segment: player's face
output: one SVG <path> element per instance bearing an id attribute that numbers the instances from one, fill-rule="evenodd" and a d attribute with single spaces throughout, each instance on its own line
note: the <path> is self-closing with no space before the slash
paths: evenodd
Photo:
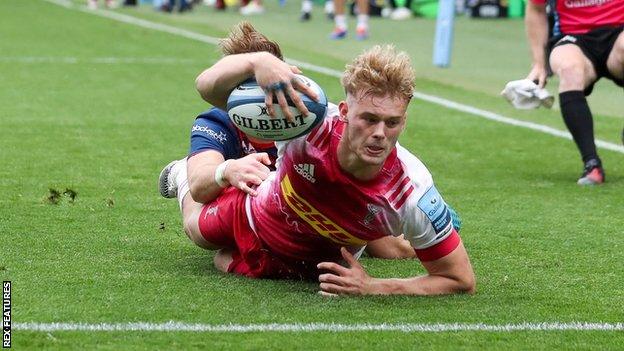
<path id="1" fill-rule="evenodd" d="M 346 140 L 348 148 L 363 166 L 377 166 L 381 167 L 395 146 L 399 136 L 404 129 L 406 118 L 406 111 L 409 101 L 403 98 L 390 96 L 373 96 L 369 95 L 359 96 L 353 96 L 349 94 L 346 102 L 342 102 L 339 106 L 342 118 L 346 120 L 347 124 L 344 136 Z"/>

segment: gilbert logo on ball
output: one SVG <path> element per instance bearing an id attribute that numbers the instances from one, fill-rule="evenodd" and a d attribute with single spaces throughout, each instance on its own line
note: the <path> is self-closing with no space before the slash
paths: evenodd
<path id="1" fill-rule="evenodd" d="M 310 79 L 301 75 L 296 76 L 319 96 L 319 102 L 314 101 L 300 92 L 299 95 L 310 113 L 304 117 L 291 100 L 286 94 L 288 107 L 294 117 L 292 121 L 288 120 L 282 112 L 276 98 L 274 100 L 275 117 L 269 117 L 265 103 L 265 94 L 263 90 L 254 79 L 249 79 L 235 88 L 230 95 L 227 102 L 227 111 L 231 120 L 241 131 L 250 136 L 260 139 L 278 141 L 293 139 L 308 133 L 323 120 L 327 111 L 327 99 L 321 87 Z"/>

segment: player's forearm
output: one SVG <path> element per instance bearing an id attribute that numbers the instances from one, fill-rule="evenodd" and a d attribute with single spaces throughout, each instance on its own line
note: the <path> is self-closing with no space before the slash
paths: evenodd
<path id="1" fill-rule="evenodd" d="M 211 165 L 202 167 L 201 171 L 189 172 L 189 177 L 188 175 L 190 193 L 194 201 L 200 203 L 207 203 L 217 198 L 222 191 L 224 189 L 215 182 L 215 171 L 218 165 Z"/>
<path id="2" fill-rule="evenodd" d="M 532 61 L 533 65 L 544 65 L 546 61 L 546 46 L 548 39 L 548 21 L 546 13 L 545 6 L 534 4 L 529 0 L 526 7 L 525 25 L 527 37 L 531 52 Z"/>
<path id="3" fill-rule="evenodd" d="M 370 294 L 387 295 L 415 295 L 419 296 L 436 295 L 442 295 L 462 293 L 467 293 L 471 294 L 475 292 L 475 284 L 473 276 L 459 277 L 450 277 L 435 275 L 427 275 L 418 277 L 402 279 L 395 278 L 387 279 L 373 278 L 370 284 Z"/>
<path id="4" fill-rule="evenodd" d="M 225 56 L 212 66 L 201 73 L 196 79 L 196 89 L 204 100 L 219 108 L 225 109 L 230 92 L 239 84 L 253 75 L 253 69 L 254 61 L 261 58 L 262 54 L 268 53 L 251 53 L 249 54 L 241 54 Z"/>

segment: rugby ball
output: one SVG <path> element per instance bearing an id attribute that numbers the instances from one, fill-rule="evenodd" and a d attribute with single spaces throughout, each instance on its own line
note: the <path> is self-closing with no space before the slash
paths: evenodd
<path id="1" fill-rule="evenodd" d="M 306 117 L 297 109 L 286 93 L 288 107 L 294 117 L 293 122 L 286 119 L 275 97 L 274 100 L 275 118 L 268 114 L 265 102 L 265 93 L 254 79 L 250 79 L 237 86 L 231 93 L 227 102 L 227 111 L 230 119 L 238 129 L 249 136 L 265 140 L 280 141 L 293 139 L 308 133 L 325 118 L 328 102 L 325 94 L 318 84 L 305 76 L 297 75 L 300 80 L 317 94 L 319 98 L 318 103 L 301 93 L 297 92 L 310 113 Z"/>

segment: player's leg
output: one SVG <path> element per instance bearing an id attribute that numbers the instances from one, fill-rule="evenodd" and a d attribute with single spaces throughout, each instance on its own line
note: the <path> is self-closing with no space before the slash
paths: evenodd
<path id="1" fill-rule="evenodd" d="M 221 248 L 222 246 L 210 242 L 205 238 L 200 229 L 200 217 L 203 211 L 205 204 L 198 203 L 193 200 L 189 192 L 187 192 L 183 197 L 181 212 L 182 212 L 184 230 L 190 240 L 198 246 L 205 249 L 212 250 Z"/>
<path id="2" fill-rule="evenodd" d="M 610 52 L 607 61 L 607 67 L 611 75 L 620 81 L 624 80 L 624 32 L 621 32 L 615 42 L 613 47 Z"/>
<path id="3" fill-rule="evenodd" d="M 333 32 L 331 33 L 330 38 L 335 40 L 339 39 L 343 39 L 346 37 L 348 28 L 346 18 L 345 10 L 346 0 L 334 0 L 334 9 L 335 17 L 334 15 L 335 28 Z"/>
<path id="4" fill-rule="evenodd" d="M 621 32 L 616 40 L 607 60 L 607 68 L 610 74 L 617 80 L 619 85 L 624 85 L 624 32 Z M 621 135 L 623 144 L 624 142 L 624 128 Z"/>
<path id="5" fill-rule="evenodd" d="M 585 166 L 583 174 L 577 182 L 582 185 L 599 184 L 604 181 L 604 174 L 601 163 L 596 150 L 593 131 L 593 119 L 585 95 L 584 90 L 593 84 L 597 78 L 596 72 L 592 63 L 584 54 L 578 45 L 571 44 L 555 46 L 550 55 L 550 64 L 553 71 L 560 78 L 559 89 L 559 99 L 561 111 L 564 121 L 574 140 L 580 152 Z"/>
<path id="6" fill-rule="evenodd" d="M 356 35 L 356 39 L 361 40 L 367 39 L 369 35 L 369 26 L 368 24 L 370 7 L 369 0 L 356 0 L 358 11 L 357 18 Z"/>
<path id="7" fill-rule="evenodd" d="M 313 7 L 312 0 L 302 0 L 301 13 L 300 20 L 303 21 L 309 21 L 311 18 L 312 9 Z"/>
<path id="8" fill-rule="evenodd" d="M 205 205 L 195 202 L 190 195 L 190 191 L 187 176 L 187 166 L 186 157 L 184 159 L 173 161 L 163 168 L 159 176 L 159 191 L 161 195 L 166 198 L 177 198 L 183 219 L 183 224 L 184 230 L 188 237 L 197 245 L 206 249 L 217 249 L 223 247 L 212 243 L 205 239 L 201 232 L 199 225 L 199 219 Z"/>

